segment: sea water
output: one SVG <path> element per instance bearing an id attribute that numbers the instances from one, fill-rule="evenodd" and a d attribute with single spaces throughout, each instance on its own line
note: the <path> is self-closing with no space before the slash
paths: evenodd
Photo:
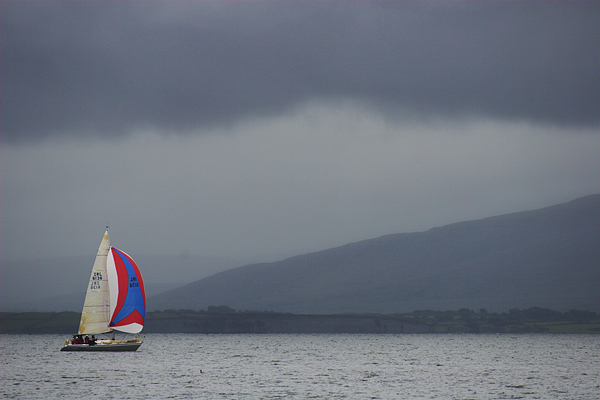
<path id="1" fill-rule="evenodd" d="M 600 335 L 552 334 L 381 334 L 252 334 L 230 335 L 176 334 L 148 334 L 143 337 L 144 343 L 136 353 L 59 352 L 67 336 L 55 335 L 0 335 L 1 379 L 0 397 L 24 399 L 292 399 L 484 399 L 600 399 Z"/>

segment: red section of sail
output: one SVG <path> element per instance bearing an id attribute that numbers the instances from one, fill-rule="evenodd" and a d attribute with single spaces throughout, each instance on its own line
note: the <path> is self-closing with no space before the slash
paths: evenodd
<path id="1" fill-rule="evenodd" d="M 113 327 L 113 322 L 115 317 L 123 306 L 127 295 L 128 289 L 128 282 L 129 278 L 126 267 L 120 256 L 119 252 L 115 249 L 111 247 L 110 251 L 111 250 L 115 264 L 117 274 L 118 288 L 118 293 L 117 302 L 113 316 L 111 321 L 109 325 Z"/>
<path id="2" fill-rule="evenodd" d="M 123 326 L 128 325 L 133 323 L 137 323 L 141 325 L 144 325 L 144 320 L 140 313 L 136 310 L 135 310 L 130 314 L 124 318 L 120 321 L 114 324 L 111 324 L 111 326 Z"/>

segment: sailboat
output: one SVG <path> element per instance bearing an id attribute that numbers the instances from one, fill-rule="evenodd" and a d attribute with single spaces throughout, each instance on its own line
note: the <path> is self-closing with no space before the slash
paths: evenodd
<path id="1" fill-rule="evenodd" d="M 110 246 L 109 234 L 107 226 L 96 256 L 91 273 L 81 317 L 78 333 L 71 341 L 67 340 L 61 351 L 136 351 L 141 345 L 140 333 L 143 328 L 145 315 L 145 292 L 142 277 L 134 260 L 125 252 Z M 119 340 L 115 339 L 115 331 L 138 335 L 133 338 Z M 112 333 L 112 337 L 103 339 L 96 339 L 96 335 Z"/>

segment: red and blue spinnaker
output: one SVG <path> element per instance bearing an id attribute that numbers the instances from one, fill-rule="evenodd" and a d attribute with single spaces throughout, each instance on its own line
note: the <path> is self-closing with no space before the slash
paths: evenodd
<path id="1" fill-rule="evenodd" d="M 142 277 L 136 264 L 132 258 L 124 252 L 113 247 L 110 247 L 107 263 L 107 268 L 110 293 L 110 318 L 109 327 L 123 332 L 132 333 L 138 333 L 143 329 L 145 314 L 145 292 Z"/>

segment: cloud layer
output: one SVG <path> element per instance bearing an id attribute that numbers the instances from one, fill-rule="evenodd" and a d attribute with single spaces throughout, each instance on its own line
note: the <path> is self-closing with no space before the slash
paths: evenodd
<path id="1" fill-rule="evenodd" d="M 533 121 L 571 126 L 594 126 L 600 122 L 600 51 L 600 5 L 595 2 L 458 2 L 355 2 L 2 2 L 2 142 L 9 143 L 34 141 L 58 136 L 121 135 L 146 128 L 164 132 L 201 132 L 203 127 L 224 126 L 249 117 L 279 115 L 311 101 L 354 100 L 371 105 L 389 118 L 473 117 Z"/>

